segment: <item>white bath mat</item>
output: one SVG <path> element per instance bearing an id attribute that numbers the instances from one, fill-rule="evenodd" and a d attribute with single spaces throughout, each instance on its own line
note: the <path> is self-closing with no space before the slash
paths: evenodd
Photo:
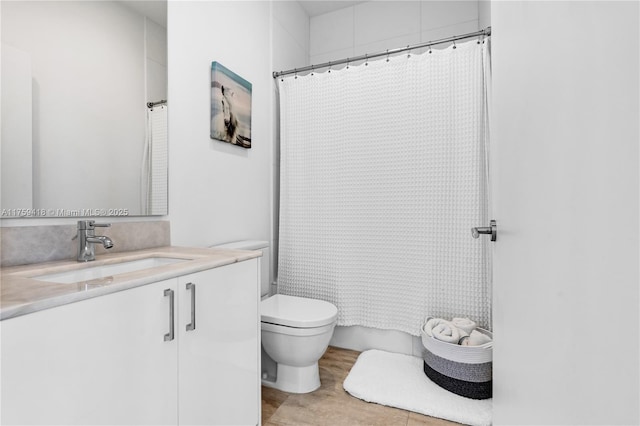
<path id="1" fill-rule="evenodd" d="M 482 426 L 492 424 L 492 400 L 475 400 L 459 396 L 444 389 L 432 382 L 423 372 L 423 362 L 422 358 L 376 350 L 369 350 L 361 353 L 343 384 L 344 389 L 353 396 L 366 401 L 403 409 L 464 424 Z"/>

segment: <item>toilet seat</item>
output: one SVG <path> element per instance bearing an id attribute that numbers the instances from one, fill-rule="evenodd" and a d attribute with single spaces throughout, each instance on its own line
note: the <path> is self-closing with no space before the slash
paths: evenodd
<path id="1" fill-rule="evenodd" d="M 307 337 L 319 335 L 325 333 L 332 333 L 335 323 L 330 324 L 318 327 L 306 328 L 301 328 L 285 326 L 266 322 L 262 321 L 261 324 L 261 331 L 265 331 L 273 333 L 284 334 L 282 335 L 301 337 L 305 336 Z"/>
<path id="2" fill-rule="evenodd" d="M 278 326 L 283 326 L 302 329 L 315 328 L 332 325 L 335 321 L 337 317 L 337 307 L 328 302 L 320 300 L 278 294 L 264 300 L 260 303 L 261 321 L 264 327 L 266 323 Z"/>

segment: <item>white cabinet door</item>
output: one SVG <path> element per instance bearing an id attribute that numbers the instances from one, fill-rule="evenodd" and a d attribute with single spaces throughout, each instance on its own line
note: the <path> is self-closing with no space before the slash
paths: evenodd
<path id="1" fill-rule="evenodd" d="M 179 351 L 179 423 L 183 425 L 255 425 L 259 423 L 259 295 L 259 259 L 242 262 L 178 278 L 180 307 L 178 327 Z M 187 330 L 187 325 L 192 324 L 192 299 L 195 289 L 195 328 Z"/>
<path id="2" fill-rule="evenodd" d="M 165 289 L 176 290 L 177 279 L 173 279 L 30 314 L 0 322 L 1 336 L 1 424 L 49 424 L 80 425 L 103 424 L 117 425 L 154 424 L 177 424 L 177 340 L 165 341 L 164 335 L 170 331 L 170 297 L 165 296 Z"/>

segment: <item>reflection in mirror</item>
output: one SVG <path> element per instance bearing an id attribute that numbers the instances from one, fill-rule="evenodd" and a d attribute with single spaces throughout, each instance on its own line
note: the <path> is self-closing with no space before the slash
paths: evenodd
<path id="1" fill-rule="evenodd" d="M 3 1 L 1 18 L 2 87 L 1 189 L 0 200 L 3 217 L 120 216 L 167 215 L 167 94 L 166 1 Z"/>

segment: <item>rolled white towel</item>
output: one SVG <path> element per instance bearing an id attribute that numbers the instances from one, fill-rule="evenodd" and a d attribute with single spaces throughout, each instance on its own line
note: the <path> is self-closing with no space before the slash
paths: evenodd
<path id="1" fill-rule="evenodd" d="M 437 326 L 441 324 L 444 324 L 451 325 L 451 322 L 447 320 L 440 318 L 428 317 L 424 326 L 423 327 L 425 331 L 428 336 L 433 337 L 433 335 L 432 330 Z"/>
<path id="2" fill-rule="evenodd" d="M 467 338 L 461 339 L 460 344 L 466 346 L 481 346 L 486 345 L 492 342 L 492 338 L 476 330 L 473 330 Z"/>
<path id="3" fill-rule="evenodd" d="M 428 317 L 425 324 L 423 328 L 428 336 L 433 337 L 432 330 L 433 328 L 441 323 L 443 323 L 447 322 L 446 320 L 438 318 Z"/>
<path id="4" fill-rule="evenodd" d="M 460 338 L 458 342 L 458 344 L 462 345 L 465 340 L 469 337 L 469 333 L 459 328 L 458 329 Z"/>
<path id="5" fill-rule="evenodd" d="M 475 322 L 467 318 L 453 318 L 451 321 L 452 324 L 459 329 L 465 332 L 466 335 L 470 335 L 472 331 L 476 329 L 477 325 Z"/>
<path id="6" fill-rule="evenodd" d="M 431 329 L 432 336 L 436 339 L 442 341 L 449 343 L 458 344 L 460 339 L 460 334 L 458 329 L 454 325 L 447 321 L 443 321 Z"/>

